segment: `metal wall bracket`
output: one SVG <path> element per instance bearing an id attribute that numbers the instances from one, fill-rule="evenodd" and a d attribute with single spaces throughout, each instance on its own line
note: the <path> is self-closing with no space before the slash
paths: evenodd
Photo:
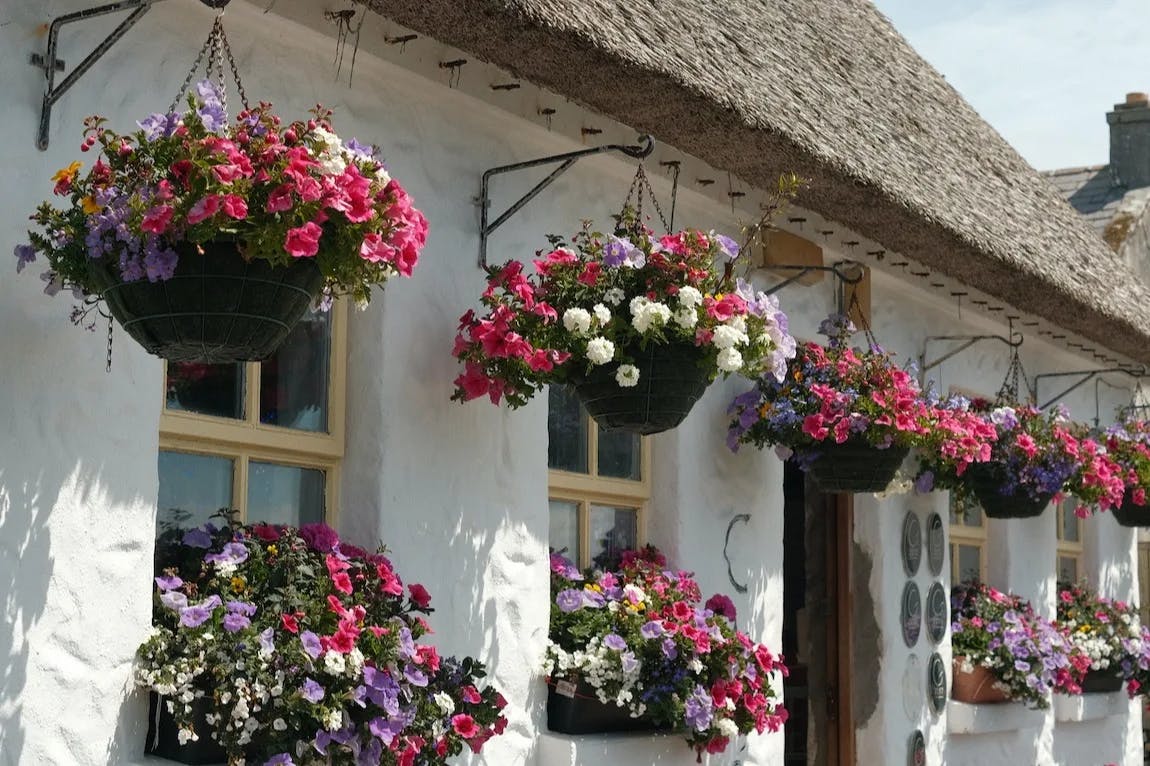
<path id="1" fill-rule="evenodd" d="M 654 141 L 650 135 L 641 135 L 637 145 L 610 144 L 488 169 L 483 173 L 480 196 L 478 200 L 480 207 L 480 232 L 479 265 L 482 269 L 487 267 L 487 243 L 490 235 L 583 157 L 614 151 L 620 152 L 632 158 L 643 159 L 654 151 Z M 559 162 L 558 167 L 489 224 L 489 209 L 491 202 L 489 193 L 491 177 L 497 175 Z"/>
<path id="2" fill-rule="evenodd" d="M 49 144 L 49 133 L 52 106 L 146 13 L 157 0 L 123 0 L 83 10 L 57 17 L 50 22 L 46 54 L 33 54 L 29 63 L 44 72 L 46 83 L 36 145 L 41 150 L 46 150 Z M 104 40 L 99 43 L 59 85 L 55 85 L 55 73 L 64 71 L 64 62 L 56 57 L 60 29 L 67 24 L 90 19 L 125 10 L 132 11 Z"/>
<path id="3" fill-rule="evenodd" d="M 837 313 L 845 313 L 846 307 L 845 286 L 860 284 L 864 280 L 863 264 L 850 260 L 840 260 L 829 266 L 793 264 L 770 264 L 770 270 L 796 270 L 796 274 L 771 287 L 764 291 L 766 295 L 772 295 L 796 283 L 809 273 L 817 271 L 830 273 L 836 279 L 836 307 Z M 848 270 L 857 272 L 853 277 Z"/>
<path id="4" fill-rule="evenodd" d="M 1046 409 L 1099 375 L 1109 373 L 1122 373 L 1138 379 L 1146 376 L 1147 371 L 1144 366 L 1130 367 L 1117 366 L 1115 367 L 1040 374 L 1034 377 L 1030 394 L 1032 402 L 1036 404 L 1040 410 Z M 1039 383 L 1041 379 L 1050 378 L 1068 377 L 1069 376 L 1081 376 L 1078 380 L 1042 404 L 1038 404 Z"/>
<path id="5" fill-rule="evenodd" d="M 1022 345 L 1024 338 L 1022 334 L 1012 331 L 1010 338 L 995 334 L 981 335 L 929 336 L 923 340 L 923 350 L 919 357 L 920 379 L 920 386 L 925 386 L 927 372 L 984 340 L 997 340 L 1002 342 L 1012 349 L 1016 349 Z M 927 359 L 930 344 L 938 342 L 954 342 L 961 341 L 959 345 L 943 355 L 931 360 Z"/>

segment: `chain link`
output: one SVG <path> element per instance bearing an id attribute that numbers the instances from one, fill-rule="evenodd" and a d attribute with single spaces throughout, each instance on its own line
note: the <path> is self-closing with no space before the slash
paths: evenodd
<path id="1" fill-rule="evenodd" d="M 187 94 L 202 65 L 208 80 L 214 79 L 217 83 L 223 110 L 227 112 L 227 92 L 224 62 L 225 57 L 242 103 L 245 109 L 251 109 L 240 75 L 238 67 L 222 23 L 223 12 L 222 8 L 216 17 L 209 35 L 197 55 L 179 91 L 168 110 L 169 113 L 175 112 L 177 107 Z"/>
<path id="2" fill-rule="evenodd" d="M 107 317 L 108 323 L 106 357 L 106 373 L 110 373 L 112 366 L 113 334 L 113 321 L 110 312 Z"/>
<path id="3" fill-rule="evenodd" d="M 659 204 L 653 189 L 645 172 L 643 164 L 640 162 L 633 180 L 623 204 L 624 211 L 635 200 L 634 208 L 639 219 L 638 223 L 642 226 L 643 198 L 645 189 L 666 232 L 670 234 L 670 227 Z"/>

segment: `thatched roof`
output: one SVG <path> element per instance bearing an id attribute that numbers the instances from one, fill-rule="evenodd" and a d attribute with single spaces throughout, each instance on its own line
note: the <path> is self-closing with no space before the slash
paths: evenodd
<path id="1" fill-rule="evenodd" d="M 799 203 L 927 266 L 1119 352 L 1150 362 L 1150 291 L 1134 278 L 1085 221 L 919 56 L 868 0 L 377 0 L 365 0 L 376 11 L 408 27 L 466 51 L 631 126 L 763 188 L 772 188 L 780 172 L 793 171 L 812 180 Z"/>

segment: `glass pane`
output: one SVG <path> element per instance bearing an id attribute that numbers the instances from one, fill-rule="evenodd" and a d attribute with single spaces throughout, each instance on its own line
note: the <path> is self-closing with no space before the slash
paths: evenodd
<path id="1" fill-rule="evenodd" d="M 1068 556 L 1058 556 L 1058 579 L 1060 583 L 1075 583 L 1078 579 L 1078 568 L 1076 559 Z"/>
<path id="2" fill-rule="evenodd" d="M 297 526 L 303 524 L 324 521 L 326 473 L 320 469 L 304 468 L 252 461 L 249 463 L 247 520 L 251 522 L 265 522 Z"/>
<path id="3" fill-rule="evenodd" d="M 1059 516 L 1061 524 L 1060 539 L 1069 542 L 1080 542 L 1080 536 L 1079 519 L 1076 514 L 1077 502 L 1076 500 L 1068 498 L 1061 503 Z"/>
<path id="4" fill-rule="evenodd" d="M 182 538 L 183 531 L 203 524 L 220 509 L 230 509 L 233 505 L 232 493 L 234 462 L 231 458 L 165 451 L 160 451 L 158 459 L 159 490 L 158 499 L 156 560 L 166 562 L 170 560 L 166 551 L 168 545 L 173 544 Z M 222 525 L 222 520 L 212 519 L 213 523 Z"/>
<path id="5" fill-rule="evenodd" d="M 579 559 L 579 544 L 578 503 L 573 501 L 557 500 L 550 500 L 549 546 L 553 551 L 561 554 L 578 565 Z"/>
<path id="6" fill-rule="evenodd" d="M 981 549 L 977 546 L 961 544 L 957 546 L 957 576 L 959 582 L 981 579 Z"/>
<path id="7" fill-rule="evenodd" d="M 243 364 L 208 364 L 192 362 L 169 362 L 166 366 L 166 406 L 168 410 L 191 412 L 225 418 L 244 419 L 243 411 L 245 376 Z"/>
<path id="8" fill-rule="evenodd" d="M 637 480 L 641 480 L 641 436 L 620 431 L 609 433 L 598 427 L 598 475 L 607 477 Z"/>
<path id="9" fill-rule="evenodd" d="M 588 474 L 588 425 L 589 419 L 572 390 L 566 386 L 552 385 L 549 389 L 548 434 L 548 468 Z"/>
<path id="10" fill-rule="evenodd" d="M 982 509 L 976 501 L 972 499 L 961 500 L 956 498 L 952 492 L 950 504 L 950 523 L 955 526 L 982 527 Z"/>
<path id="11" fill-rule="evenodd" d="M 621 551 L 635 548 L 637 544 L 637 511 L 632 509 L 593 505 L 591 509 L 590 524 L 590 546 L 591 562 L 595 567 L 612 568 L 618 565 Z"/>
<path id="12" fill-rule="evenodd" d="M 313 432 L 326 432 L 328 428 L 328 409 L 331 347 L 331 311 L 307 313 L 273 357 L 261 364 L 260 383 L 260 421 L 266 424 Z"/>

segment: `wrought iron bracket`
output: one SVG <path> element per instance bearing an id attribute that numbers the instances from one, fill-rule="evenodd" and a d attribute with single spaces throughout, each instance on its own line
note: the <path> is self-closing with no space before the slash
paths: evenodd
<path id="1" fill-rule="evenodd" d="M 1009 338 L 998 334 L 979 335 L 965 335 L 929 336 L 924 339 L 922 352 L 919 357 L 920 385 L 925 386 L 927 372 L 984 340 L 996 340 L 1002 342 L 1012 349 L 1016 349 L 1022 345 L 1024 338 L 1021 332 L 1012 332 Z M 944 342 L 955 342 L 960 341 L 959 345 L 946 353 L 936 358 L 928 360 L 929 347 L 931 343 Z"/>
<path id="2" fill-rule="evenodd" d="M 47 149 L 49 142 L 49 133 L 52 107 L 153 5 L 162 0 L 122 0 L 56 17 L 50 23 L 45 54 L 33 53 L 29 61 L 32 65 L 43 71 L 46 81 L 36 145 L 41 150 Z M 65 62 L 56 57 L 61 28 L 68 24 L 127 10 L 131 11 L 123 21 L 81 61 L 79 65 L 56 86 L 55 73 L 64 71 Z M 211 7 L 222 7 L 217 0 L 200 0 Z"/>
<path id="3" fill-rule="evenodd" d="M 796 274 L 771 287 L 764 291 L 766 295 L 772 295 L 796 283 L 809 273 L 818 271 L 830 273 L 836 279 L 836 313 L 846 314 L 846 286 L 858 284 L 864 280 L 863 264 L 849 259 L 838 261 L 829 266 L 822 266 L 795 264 L 772 264 L 768 267 L 773 271 L 780 270 L 796 270 Z M 853 276 L 846 271 L 856 271 L 857 275 Z"/>
<path id="4" fill-rule="evenodd" d="M 736 514 L 729 523 L 726 532 L 723 551 L 723 556 L 727 565 L 728 578 L 732 586 L 739 593 L 746 593 L 748 590 L 748 586 L 737 581 L 732 570 L 732 563 L 728 553 L 728 549 L 732 532 L 736 523 L 741 522 L 745 524 L 749 524 L 751 517 L 748 513 Z"/>
<path id="5" fill-rule="evenodd" d="M 480 207 L 480 231 L 479 266 L 484 269 L 487 265 L 487 245 L 490 235 L 568 170 L 581 158 L 608 152 L 616 151 L 636 159 L 647 158 L 654 151 L 654 141 L 650 135 L 640 135 L 637 145 L 609 144 L 488 169 L 483 173 L 480 196 L 477 201 Z M 493 220 L 489 222 L 490 194 L 490 183 L 494 176 L 554 163 L 559 163 L 553 171 Z"/>
<path id="6" fill-rule="evenodd" d="M 1122 373 L 1137 379 L 1146 376 L 1147 371 L 1144 366 L 1134 367 L 1114 366 L 1116 367 L 1039 374 L 1034 377 L 1030 394 L 1032 402 L 1036 404 L 1041 411 L 1048 408 L 1099 375 L 1109 373 Z M 1045 402 L 1039 405 L 1039 384 L 1042 379 L 1063 377 L 1080 376 L 1078 380 Z"/>

